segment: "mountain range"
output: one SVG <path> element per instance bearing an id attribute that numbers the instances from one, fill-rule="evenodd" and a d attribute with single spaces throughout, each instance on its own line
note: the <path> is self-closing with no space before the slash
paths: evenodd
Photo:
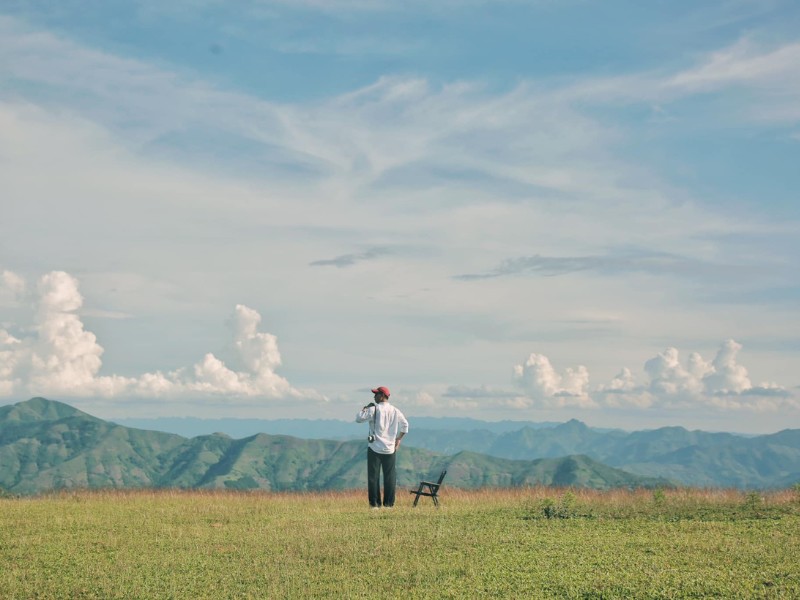
<path id="1" fill-rule="evenodd" d="M 679 426 L 630 432 L 620 430 L 591 428 L 576 419 L 565 423 L 487 422 L 463 418 L 410 418 L 412 428 L 404 443 L 406 447 L 414 447 L 452 456 L 466 450 L 499 458 L 530 461 L 545 458 L 557 458 L 572 455 L 582 455 L 599 462 L 635 474 L 666 479 L 678 485 L 709 487 L 765 488 L 785 488 L 800 482 L 800 429 L 787 429 L 773 434 L 753 436 L 720 432 L 691 431 Z M 304 438 L 354 439 L 363 437 L 363 428 L 352 422 L 325 420 L 289 419 L 270 421 L 179 419 L 151 419 L 131 421 L 150 428 L 177 431 L 225 431 L 229 433 L 256 428 L 260 431 L 287 434 Z"/>
<path id="2" fill-rule="evenodd" d="M 311 440 L 283 435 L 257 434 L 239 439 L 220 433 L 187 438 L 177 434 L 133 428 L 102 420 L 63 403 L 40 398 L 0 407 L 0 488 L 7 493 L 32 494 L 62 488 L 210 488 L 288 490 L 320 490 L 362 488 L 366 485 L 365 444 L 363 440 Z M 613 487 L 653 487 L 669 483 L 661 478 L 634 474 L 603 464 L 584 455 L 575 455 L 524 460 L 496 457 L 465 450 L 449 455 L 422 448 L 406 447 L 398 455 L 398 485 L 410 487 L 447 469 L 447 485 L 458 487 L 549 485 L 588 487 L 602 489 Z"/>

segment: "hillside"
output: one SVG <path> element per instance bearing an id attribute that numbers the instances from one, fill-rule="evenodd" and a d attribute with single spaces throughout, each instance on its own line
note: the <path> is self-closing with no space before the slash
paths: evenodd
<path id="1" fill-rule="evenodd" d="M 770 435 L 748 436 L 729 433 L 692 431 L 676 426 L 632 432 L 594 428 L 574 419 L 565 423 L 542 423 L 514 421 L 488 422 L 456 417 L 436 418 L 411 416 L 412 434 L 404 441 L 406 448 L 414 447 L 452 456 L 465 450 L 502 458 L 528 461 L 572 455 L 584 455 L 598 462 L 640 475 L 662 477 L 682 485 L 749 488 L 785 488 L 800 482 L 800 429 L 788 429 Z M 186 419 L 129 419 L 126 424 L 139 423 L 151 428 L 175 433 L 224 431 L 230 435 L 246 432 L 248 436 L 259 432 L 290 435 L 307 439 L 316 438 L 350 440 L 362 438 L 363 429 L 353 422 L 299 419 L 266 420 Z"/>
<path id="2" fill-rule="evenodd" d="M 222 433 L 188 438 L 173 434 L 129 428 L 101 420 L 62 403 L 36 398 L 0 409 L 0 488 L 14 493 L 29 494 L 59 488 L 120 488 L 153 487 L 258 489 L 271 490 L 318 490 L 345 489 L 365 486 L 364 441 L 303 440 L 295 437 L 260 434 L 236 440 Z M 409 487 L 447 467 L 449 486 L 464 487 L 535 485 L 569 485 L 602 489 L 621 486 L 638 487 L 665 484 L 665 480 L 635 475 L 601 464 L 586 456 L 570 456 L 529 461 L 498 458 L 471 452 L 462 452 L 448 456 L 422 449 L 405 447 L 398 457 L 398 484 Z"/>
<path id="3" fill-rule="evenodd" d="M 749 437 L 727 433 L 691 431 L 681 427 L 666 427 L 654 430 L 630 432 L 594 429 L 575 419 L 554 427 L 536 428 L 528 426 L 504 433 L 496 433 L 483 429 L 462 432 L 422 430 L 415 430 L 407 443 L 430 450 L 451 453 L 466 449 L 503 458 L 526 460 L 581 454 L 594 460 L 632 473 L 665 478 L 684 485 L 750 488 L 782 488 L 800 481 L 800 429 L 785 430 L 772 434 Z"/>

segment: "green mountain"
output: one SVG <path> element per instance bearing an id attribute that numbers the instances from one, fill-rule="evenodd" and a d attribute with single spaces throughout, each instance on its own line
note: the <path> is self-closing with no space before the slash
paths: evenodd
<path id="1" fill-rule="evenodd" d="M 218 488 L 279 490 L 317 490 L 358 488 L 366 486 L 365 445 L 363 441 L 304 440 L 288 436 L 259 434 L 240 439 L 217 433 L 187 439 L 179 435 L 124 427 L 91 416 L 65 404 L 35 397 L 26 402 L 0 408 L 0 488 L 12 493 L 29 494 L 60 488 L 132 488 L 141 487 Z M 566 485 L 601 489 L 620 486 L 645 487 L 665 484 L 666 480 L 631 474 L 599 463 L 586 456 L 570 456 L 529 461 L 499 458 L 465 451 L 449 456 L 418 448 L 404 447 L 398 458 L 398 485 L 412 487 L 421 479 L 428 479 L 444 468 L 448 469 L 447 485 L 457 487 L 544 485 Z"/>
<path id="2" fill-rule="evenodd" d="M 752 488 L 784 488 L 800 481 L 800 429 L 786 430 L 774 434 L 749 437 L 727 433 L 714 433 L 687 430 L 681 427 L 666 427 L 654 430 L 634 432 L 595 430 L 575 419 L 557 426 L 548 428 L 523 427 L 518 430 L 498 434 L 481 429 L 467 432 L 425 431 L 415 430 L 408 443 L 434 451 L 454 453 L 465 448 L 498 457 L 525 460 L 580 454 L 605 464 L 637 474 L 668 479 L 683 485 Z"/>

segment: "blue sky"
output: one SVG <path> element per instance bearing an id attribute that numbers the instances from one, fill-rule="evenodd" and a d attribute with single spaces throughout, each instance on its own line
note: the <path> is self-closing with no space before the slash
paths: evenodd
<path id="1" fill-rule="evenodd" d="M 763 432 L 800 424 L 799 224 L 800 220 L 800 7 L 790 1 L 646 2 L 535 1 L 397 2 L 374 0 L 212 2 L 11 2 L 0 5 L 0 201 L 0 403 L 41 395 L 66 400 L 99 415 L 316 416 L 347 419 L 372 385 L 388 385 L 407 414 L 458 414 L 490 419 L 581 420 L 629 429 L 672 425 Z"/>

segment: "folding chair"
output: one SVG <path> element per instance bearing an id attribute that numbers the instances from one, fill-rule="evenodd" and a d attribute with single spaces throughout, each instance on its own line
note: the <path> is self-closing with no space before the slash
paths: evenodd
<path id="1" fill-rule="evenodd" d="M 447 471 L 443 470 L 440 475 L 438 481 L 434 483 L 433 482 L 421 481 L 417 490 L 410 490 L 410 494 L 416 494 L 416 497 L 412 506 L 416 507 L 419 500 L 420 496 L 427 496 L 432 498 L 434 505 L 438 507 L 439 503 L 438 498 L 438 492 Z"/>

